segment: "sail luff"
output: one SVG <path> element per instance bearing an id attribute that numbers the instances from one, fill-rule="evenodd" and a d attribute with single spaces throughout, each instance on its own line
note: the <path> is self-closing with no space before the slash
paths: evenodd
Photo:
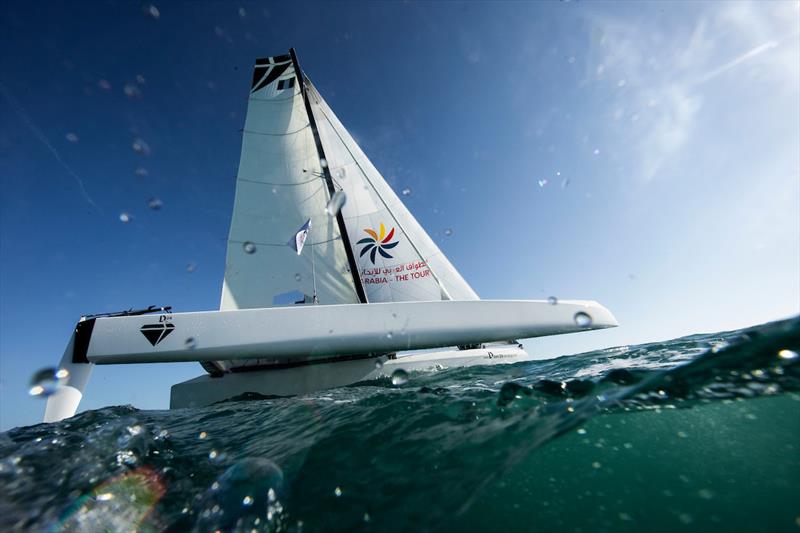
<path id="1" fill-rule="evenodd" d="M 290 48 L 289 52 L 294 66 L 295 73 L 301 92 L 319 157 L 322 170 L 330 198 L 334 195 L 335 189 L 315 119 L 307 93 L 306 79 L 300 67 L 294 48 Z M 342 213 L 338 211 L 335 215 L 353 279 L 353 282 L 359 301 L 363 303 L 369 303 L 359 274 L 359 270 L 354 256 L 352 247 Z"/>

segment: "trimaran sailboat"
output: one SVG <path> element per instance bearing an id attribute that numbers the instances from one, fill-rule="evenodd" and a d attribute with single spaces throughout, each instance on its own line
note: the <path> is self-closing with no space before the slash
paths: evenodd
<path id="1" fill-rule="evenodd" d="M 610 311 L 593 301 L 488 301 L 479 298 L 399 199 L 301 70 L 293 49 L 289 54 L 256 60 L 246 119 L 219 311 L 172 313 L 167 307 L 82 317 L 70 339 L 59 368 L 66 381 L 48 400 L 44 420 L 55 421 L 74 415 L 94 365 L 199 361 L 207 374 L 172 386 L 170 408 L 202 406 L 252 393 L 270 396 L 296 395 L 391 374 L 397 370 L 520 362 L 530 357 L 514 339 L 566 333 L 617 326 Z M 444 347 L 450 350 L 396 356 L 397 352 Z"/>

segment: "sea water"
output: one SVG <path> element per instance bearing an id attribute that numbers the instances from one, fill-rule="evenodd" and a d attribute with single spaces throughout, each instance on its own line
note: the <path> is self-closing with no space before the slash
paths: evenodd
<path id="1" fill-rule="evenodd" d="M 408 373 L 408 381 L 398 386 L 388 378 L 300 397 L 231 402 L 200 409 L 141 411 L 128 406 L 89 411 L 59 423 L 19 428 L 0 434 L 0 529 L 43 531 L 351 531 L 447 531 L 798 531 L 800 522 L 800 317 L 753 328 L 519 364 Z"/>

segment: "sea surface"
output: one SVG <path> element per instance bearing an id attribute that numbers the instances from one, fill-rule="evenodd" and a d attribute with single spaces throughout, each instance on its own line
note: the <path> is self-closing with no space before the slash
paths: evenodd
<path id="1" fill-rule="evenodd" d="M 0 434 L 0 530 L 62 531 L 585 531 L 800 531 L 800 321 L 800 317 L 743 330 L 691 336 L 664 342 L 615 348 L 544 361 L 415 373 L 400 387 L 387 378 L 302 397 L 229 402 L 202 409 L 143 411 L 130 407 L 112 407 L 83 413 L 61 423 L 18 428 Z"/>

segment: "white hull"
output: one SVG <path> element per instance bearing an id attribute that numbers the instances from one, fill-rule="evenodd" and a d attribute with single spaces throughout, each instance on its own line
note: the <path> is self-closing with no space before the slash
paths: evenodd
<path id="1" fill-rule="evenodd" d="M 218 377 L 206 375 L 174 385 L 171 390 L 170 409 L 204 406 L 254 393 L 265 396 L 296 396 L 391 375 L 397 369 L 408 371 L 428 370 L 481 365 L 510 364 L 532 359 L 525 351 L 516 345 L 497 345 L 484 348 L 415 354 L 388 360 L 384 357 L 369 357 L 361 359 L 311 364 L 287 368 L 265 369 L 228 373 Z"/>
<path id="2" fill-rule="evenodd" d="M 379 355 L 402 351 L 465 345 L 599 329 L 617 326 L 614 316 L 601 305 L 590 301 L 565 301 L 553 306 L 544 301 L 502 301 L 476 300 L 334 305 L 312 305 L 260 309 L 96 318 L 86 356 L 87 361 L 98 364 L 139 363 L 258 359 L 260 364 L 284 365 L 351 355 Z M 155 344 L 145 336 L 145 328 L 169 327 L 169 333 Z M 592 318 L 591 324 L 577 325 L 575 313 L 585 313 Z"/>

